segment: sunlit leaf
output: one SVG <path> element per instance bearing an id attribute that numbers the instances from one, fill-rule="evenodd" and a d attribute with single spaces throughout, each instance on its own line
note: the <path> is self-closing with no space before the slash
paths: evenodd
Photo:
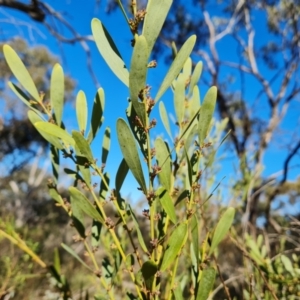
<path id="1" fill-rule="evenodd" d="M 189 92 L 188 94 L 190 97 L 193 92 L 195 86 L 197 85 L 201 75 L 203 67 L 203 63 L 201 61 L 197 63 L 194 69 L 193 73 L 191 77 L 189 89 Z"/>
<path id="2" fill-rule="evenodd" d="M 216 103 L 217 95 L 217 88 L 213 85 L 207 92 L 204 98 L 201 108 L 200 116 L 198 126 L 199 124 L 199 144 L 202 145 L 208 133 L 208 131 L 213 115 Z"/>
<path id="3" fill-rule="evenodd" d="M 129 86 L 129 73 L 119 52 L 116 46 L 108 32 L 103 25 L 99 19 L 93 18 L 92 21 L 92 33 L 99 51 L 101 55 L 112 71 L 126 86 Z"/>
<path id="4" fill-rule="evenodd" d="M 159 109 L 160 117 L 164 126 L 164 127 L 168 134 L 172 141 L 172 136 L 170 127 L 169 120 L 165 106 L 163 102 L 161 101 L 159 104 Z"/>
<path id="5" fill-rule="evenodd" d="M 199 264 L 199 236 L 198 221 L 196 215 L 194 214 L 191 218 L 189 225 L 191 233 L 192 241 L 192 245 L 195 257 L 196 257 L 196 261 L 197 267 Z"/>
<path id="6" fill-rule="evenodd" d="M 181 223 L 173 232 L 170 237 L 168 243 L 166 250 L 164 254 L 160 268 L 161 272 L 167 269 L 174 261 L 176 257 L 179 253 L 182 247 L 185 243 L 187 236 L 187 224 L 185 223 Z"/>
<path id="7" fill-rule="evenodd" d="M 233 207 L 229 207 L 222 216 L 217 225 L 212 239 L 211 247 L 209 253 L 209 255 L 211 255 L 220 242 L 221 242 L 228 232 L 233 222 L 235 213 L 235 209 Z"/>
<path id="8" fill-rule="evenodd" d="M 88 143 L 81 133 L 77 131 L 73 130 L 72 132 L 72 136 L 78 148 L 83 156 L 87 158 L 87 160 L 91 163 L 95 162 L 94 161 L 93 155 L 90 147 Z"/>
<path id="9" fill-rule="evenodd" d="M 77 199 L 77 197 L 74 197 L 74 193 L 70 195 L 70 201 L 72 212 L 72 218 L 73 224 L 76 229 L 82 238 L 85 238 L 85 232 L 84 217 L 84 213 L 82 209 L 81 208 L 80 203 Z"/>
<path id="10" fill-rule="evenodd" d="M 87 122 L 88 112 L 87 102 L 85 93 L 81 90 L 80 90 L 77 95 L 76 100 L 76 110 L 77 120 L 79 128 L 79 131 L 83 133 L 83 135 L 86 131 Z"/>
<path id="11" fill-rule="evenodd" d="M 120 147 L 124 158 L 127 164 L 133 175 L 139 184 L 142 190 L 146 193 L 147 188 L 146 185 L 138 152 L 136 144 L 132 133 L 129 127 L 126 122 L 122 119 L 118 119 L 117 124 L 117 134 Z"/>
<path id="12" fill-rule="evenodd" d="M 43 131 L 36 128 L 41 135 L 46 140 L 52 145 L 56 147 L 58 149 L 62 149 L 64 148 L 59 139 L 56 137 Z M 28 118 L 33 125 L 35 126 L 35 123 L 40 122 L 44 122 L 44 120 L 38 115 L 34 112 L 32 111 L 28 111 Z"/>
<path id="13" fill-rule="evenodd" d="M 171 0 L 152 0 L 148 1 L 146 9 L 146 15 L 144 21 L 142 34 L 144 35 L 147 41 L 148 47 L 148 57 L 152 50 L 156 40 L 161 31 L 161 30 L 173 1 Z"/>
<path id="14" fill-rule="evenodd" d="M 211 268 L 208 268 L 203 270 L 198 289 L 196 300 L 207 300 L 209 295 L 212 290 L 214 286 L 214 284 L 216 273 L 215 269 Z"/>
<path id="15" fill-rule="evenodd" d="M 185 80 L 183 74 L 180 74 L 175 84 L 174 99 L 174 104 L 175 112 L 177 117 L 177 121 L 180 128 L 182 127 L 182 122 L 184 117 L 185 109 Z"/>
<path id="16" fill-rule="evenodd" d="M 137 36 L 135 40 L 135 45 L 132 56 L 129 76 L 129 80 L 130 98 L 137 114 L 144 126 L 146 125 L 145 114 L 145 103 L 140 103 L 138 97 L 141 90 L 145 88 L 146 82 L 147 70 L 148 70 L 147 66 L 148 58 L 148 47 L 147 42 L 144 36 Z"/>
<path id="17" fill-rule="evenodd" d="M 64 75 L 62 67 L 57 63 L 56 63 L 53 68 L 51 76 L 50 89 L 50 95 L 51 105 L 54 112 L 55 118 L 56 123 L 60 126 L 61 124 L 63 112 L 64 98 Z"/>
<path id="18" fill-rule="evenodd" d="M 184 44 L 176 56 L 163 81 L 155 97 L 155 102 L 157 102 L 169 87 L 172 83 L 173 81 L 178 75 L 183 67 L 183 66 L 187 59 L 190 55 L 194 47 L 196 40 L 196 36 L 192 35 Z"/>
<path id="19" fill-rule="evenodd" d="M 3 46 L 3 51 L 5 59 L 9 67 L 16 78 L 19 82 L 25 89 L 33 98 L 34 100 L 39 101 L 40 101 L 40 96 L 38 91 L 33 81 L 33 80 L 25 66 L 15 51 L 14 51 L 12 47 L 7 44 Z"/>

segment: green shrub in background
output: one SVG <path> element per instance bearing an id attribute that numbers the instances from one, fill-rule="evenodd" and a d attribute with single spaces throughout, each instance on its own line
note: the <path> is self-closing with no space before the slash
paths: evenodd
<path id="1" fill-rule="evenodd" d="M 24 65 L 14 50 L 8 45 L 4 46 L 5 59 L 23 89 L 10 81 L 11 90 L 29 107 L 28 117 L 37 130 L 51 145 L 51 158 L 53 170 L 53 180 L 48 183 L 50 195 L 69 216 L 77 232 L 74 241 L 85 248 L 85 257 L 80 256 L 71 246 L 64 244 L 60 245 L 83 266 L 91 276 L 90 285 L 83 299 L 207 299 L 214 294 L 217 275 L 228 299 L 230 295 L 216 259 L 223 254 L 218 247 L 227 234 L 234 220 L 235 209 L 229 206 L 219 217 L 216 225 L 204 220 L 204 211 L 210 198 L 203 186 L 205 171 L 212 165 L 216 151 L 223 141 L 221 135 L 228 121 L 217 122 L 213 120 L 217 94 L 217 87 L 211 87 L 201 101 L 197 84 L 202 73 L 202 62 L 197 63 L 193 69 L 190 56 L 196 41 L 196 36 L 189 37 L 179 51 L 173 44 L 173 61 L 155 96 L 151 97 L 146 73 L 157 64 L 150 60 L 152 50 L 173 1 L 150 0 L 145 11 L 136 11 L 136 5 L 132 7 L 133 19 L 128 18 L 123 6 L 119 3 L 133 35 L 133 47 L 130 68 L 126 68 L 119 51 L 102 23 L 97 19 L 92 19 L 92 31 L 97 46 L 103 58 L 120 81 L 128 87 L 129 103 L 126 114 L 116 120 L 117 138 L 123 156 L 115 173 L 115 182 L 111 182 L 110 175 L 104 170 L 110 149 L 110 128 L 104 128 L 101 161 L 97 161 L 90 147 L 95 137 L 100 134 L 104 119 L 105 96 L 102 87 L 96 92 L 90 120 L 88 125 L 87 99 L 83 91 L 78 92 L 76 99 L 77 130 L 65 128 L 62 118 L 64 102 L 64 74 L 60 65 L 56 64 L 52 71 L 50 91 L 50 102 L 39 92 Z M 266 251 L 248 236 L 245 248 L 237 233 L 235 242 L 256 272 L 248 281 L 249 287 L 244 288 L 244 299 L 252 299 L 257 291 L 250 286 L 254 279 L 259 293 L 264 293 L 264 299 L 277 299 L 278 280 L 284 280 L 279 275 L 286 272 L 297 277 L 299 273 L 287 256 L 282 256 L 274 262 L 265 259 Z M 61 299 L 75 299 L 67 279 L 63 274 L 59 254 L 55 251 L 53 264 L 45 263 L 16 232 L 13 228 L 1 224 L 0 235 L 10 240 L 50 274 L 60 292 Z M 128 172 L 133 174 L 141 194 L 147 199 L 148 207 L 143 210 L 143 220 L 122 196 L 121 189 Z M 73 162 L 73 168 L 63 169 L 73 179 L 73 184 L 68 188 L 69 198 L 63 198 L 57 190 L 61 157 Z M 168 88 L 173 90 L 174 110 L 176 115 L 177 127 L 172 129 L 162 97 Z M 162 123 L 172 143 L 167 143 L 163 138 L 152 136 L 152 129 L 158 122 Z M 153 119 L 150 113 L 157 108 L 160 115 L 160 122 Z M 215 134 L 214 138 L 208 136 L 213 127 Z M 172 135 L 176 129 L 178 136 Z"/>

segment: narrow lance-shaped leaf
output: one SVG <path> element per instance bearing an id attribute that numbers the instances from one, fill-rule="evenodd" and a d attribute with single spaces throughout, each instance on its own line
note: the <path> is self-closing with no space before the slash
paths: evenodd
<path id="1" fill-rule="evenodd" d="M 66 146 L 70 145 L 73 146 L 75 145 L 75 141 L 74 140 L 67 131 L 66 131 L 55 124 L 50 123 L 46 122 L 36 122 L 34 125 L 38 130 L 54 136 L 61 139 L 66 145 Z"/>
<path id="2" fill-rule="evenodd" d="M 73 224 L 76 229 L 81 237 L 84 238 L 86 237 L 85 233 L 84 216 L 83 211 L 80 206 L 80 202 L 77 199 L 77 197 L 74 197 L 74 193 L 70 195 L 70 201 L 72 212 L 72 218 Z"/>
<path id="3" fill-rule="evenodd" d="M 142 122 L 144 126 L 146 125 L 145 114 L 145 103 L 140 103 L 138 96 L 141 90 L 145 88 L 146 82 L 147 70 L 148 70 L 147 66 L 148 58 L 148 47 L 147 42 L 144 36 L 136 36 L 135 41 L 135 45 L 132 56 L 129 76 L 129 80 L 130 98 L 132 102 L 134 108 L 138 116 Z"/>
<path id="4" fill-rule="evenodd" d="M 124 158 L 128 166 L 144 193 L 146 193 L 147 188 L 146 185 L 138 152 L 136 144 L 132 133 L 129 127 L 126 122 L 122 119 L 118 119 L 117 124 L 117 134 L 120 147 Z"/>
<path id="5" fill-rule="evenodd" d="M 89 144 L 88 143 L 80 132 L 73 130 L 72 132 L 72 136 L 78 148 L 83 156 L 91 163 L 95 162 L 94 161 L 93 155 Z"/>
<path id="6" fill-rule="evenodd" d="M 81 90 L 80 90 L 77 95 L 76 100 L 76 110 L 77 120 L 80 132 L 84 134 L 86 131 L 87 122 L 88 112 L 87 102 L 85 93 Z"/>
<path id="7" fill-rule="evenodd" d="M 103 25 L 100 20 L 94 18 L 92 21 L 92 33 L 99 51 L 101 55 L 112 71 L 126 86 L 129 86 L 129 75 L 128 71 L 120 54 L 116 46 L 108 32 Z"/>
<path id="8" fill-rule="evenodd" d="M 203 63 L 201 61 L 196 64 L 195 68 L 191 77 L 189 89 L 189 92 L 188 94 L 190 97 L 192 93 L 195 86 L 197 85 L 201 75 L 203 67 Z"/>
<path id="9" fill-rule="evenodd" d="M 199 131 L 199 144 L 202 145 L 208 133 L 208 130 L 211 122 L 215 107 L 216 103 L 217 95 L 217 88 L 214 86 L 209 89 L 204 98 L 203 103 L 201 109 L 199 121 L 198 125 Z"/>
<path id="10" fill-rule="evenodd" d="M 196 36 L 192 35 L 184 44 L 176 56 L 162 83 L 155 97 L 155 102 L 157 102 L 162 96 L 178 75 L 183 67 L 184 64 L 187 59 L 190 55 L 194 47 L 196 40 Z"/>
<path id="11" fill-rule="evenodd" d="M 161 138 L 157 138 L 155 141 L 154 146 L 155 146 L 156 158 L 158 166 L 162 168 L 158 174 L 160 183 L 169 191 L 170 191 L 171 187 L 171 159 L 169 150 L 166 144 Z"/>
<path id="12" fill-rule="evenodd" d="M 159 104 L 159 109 L 160 117 L 164 126 L 164 127 L 168 134 L 172 141 L 173 138 L 172 137 L 169 121 L 166 109 L 164 103 L 161 101 Z"/>
<path id="13" fill-rule="evenodd" d="M 102 160 L 102 165 L 105 166 L 110 148 L 111 141 L 110 134 L 111 131 L 109 127 L 108 126 L 105 130 L 103 138 L 102 149 L 102 155 L 101 162 Z"/>
<path id="14" fill-rule="evenodd" d="M 56 63 L 53 68 L 51 76 L 50 89 L 50 95 L 51 105 L 54 112 L 56 123 L 60 126 L 61 124 L 63 112 L 64 98 L 64 75 L 62 67 L 57 63 Z"/>
<path id="15" fill-rule="evenodd" d="M 116 175 L 115 182 L 115 186 L 117 191 L 120 192 L 122 186 L 129 170 L 128 166 L 124 158 L 123 158 L 120 164 Z"/>
<path id="16" fill-rule="evenodd" d="M 209 253 L 209 255 L 211 255 L 220 242 L 221 242 L 228 232 L 233 222 L 235 213 L 235 209 L 233 207 L 229 207 L 222 216 L 217 225 L 213 236 L 212 241 L 211 247 Z"/>
<path id="17" fill-rule="evenodd" d="M 156 40 L 161 30 L 173 1 L 171 0 L 151 0 L 150 2 L 149 0 L 146 9 L 146 14 L 143 26 L 143 30 L 142 33 L 145 37 L 147 41 L 148 45 L 148 55 L 152 54 L 151 53 Z"/>
<path id="18" fill-rule="evenodd" d="M 33 98 L 35 100 L 39 102 L 40 100 L 40 96 L 38 91 L 33 81 L 33 80 L 25 66 L 17 54 L 13 49 L 12 47 L 7 44 L 3 46 L 3 51 L 5 59 L 11 70 L 14 75 L 20 83 Z"/>
<path id="19" fill-rule="evenodd" d="M 196 215 L 194 214 L 191 218 L 189 225 L 190 226 L 192 241 L 192 245 L 195 257 L 196 257 L 196 262 L 198 267 L 199 263 L 199 236 L 198 221 Z"/>
<path id="20" fill-rule="evenodd" d="M 101 222 L 102 223 L 104 223 L 104 221 L 102 217 L 96 209 L 91 203 L 77 188 L 73 187 L 69 187 L 69 190 L 70 194 L 76 202 L 78 207 L 87 215 L 92 218 Z"/>
<path id="21" fill-rule="evenodd" d="M 146 287 L 150 292 L 152 289 L 152 285 L 156 274 L 158 270 L 157 264 L 156 266 L 155 262 L 148 260 L 150 261 L 147 261 L 142 265 L 141 270 L 146 286 Z"/>
<path id="22" fill-rule="evenodd" d="M 179 253 L 183 245 L 185 244 L 187 236 L 187 225 L 186 223 L 182 223 L 177 227 L 171 235 L 168 242 L 167 248 L 164 254 L 161 265 L 160 270 L 163 271 L 167 269 L 174 261 L 176 257 Z"/>
<path id="23" fill-rule="evenodd" d="M 64 148 L 59 139 L 56 137 L 43 131 L 36 128 L 38 131 L 43 137 L 46 140 L 52 145 L 56 147 L 58 149 L 62 149 Z M 38 115 L 33 111 L 28 111 L 28 117 L 30 121 L 33 125 L 38 122 L 43 122 L 44 120 Z"/>
<path id="24" fill-rule="evenodd" d="M 173 224 L 175 224 L 177 223 L 177 219 L 175 209 L 175 207 L 171 197 L 169 193 L 165 188 L 161 187 L 156 191 L 156 196 L 159 198 L 160 202 L 168 217 L 169 217 Z"/>
<path id="25" fill-rule="evenodd" d="M 177 118 L 177 121 L 180 129 L 182 126 L 182 122 L 184 117 L 185 109 L 185 80 L 183 74 L 180 74 L 175 84 L 174 99 L 174 106 Z"/>
<path id="26" fill-rule="evenodd" d="M 187 85 L 190 79 L 192 70 L 192 61 L 190 57 L 189 56 L 184 64 L 183 68 L 182 73 L 181 73 L 184 79 L 186 85 Z"/>
<path id="27" fill-rule="evenodd" d="M 197 295 L 196 300 L 207 300 L 209 295 L 213 288 L 216 274 L 216 271 L 212 268 L 208 268 L 204 270 L 203 269 L 202 275 L 200 280 L 200 284 L 198 287 Z"/>
<path id="28" fill-rule="evenodd" d="M 87 140 L 89 144 L 92 142 L 96 135 L 103 121 L 103 114 L 105 102 L 105 97 L 103 88 L 99 88 L 97 92 L 95 97 L 93 106 L 92 113 L 90 128 L 87 138 Z"/>
<path id="29" fill-rule="evenodd" d="M 85 267 L 91 271 L 92 273 L 93 271 L 93 269 L 88 266 L 78 255 L 75 251 L 65 244 L 63 243 L 61 243 L 62 248 L 63 248 L 77 260 Z"/>
<path id="30" fill-rule="evenodd" d="M 38 109 L 34 108 L 32 103 L 30 103 L 30 98 L 17 86 L 13 83 L 12 82 L 8 82 L 8 85 L 13 92 L 28 108 L 33 111 L 40 117 L 42 121 L 46 121 L 46 120 L 43 115 Z"/>

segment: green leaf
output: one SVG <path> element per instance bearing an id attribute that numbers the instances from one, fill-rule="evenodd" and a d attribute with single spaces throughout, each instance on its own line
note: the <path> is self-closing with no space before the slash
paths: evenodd
<path id="1" fill-rule="evenodd" d="M 169 193 L 165 188 L 161 187 L 156 191 L 156 196 L 158 197 L 163 208 L 170 219 L 173 223 L 174 224 L 178 223 L 177 222 L 177 219 L 174 205 L 171 197 Z"/>
<path id="2" fill-rule="evenodd" d="M 190 57 L 188 57 L 183 67 L 182 74 L 182 75 L 184 79 L 185 84 L 187 84 L 190 78 L 192 69 L 192 61 Z"/>
<path id="3" fill-rule="evenodd" d="M 203 64 L 200 60 L 196 65 L 192 75 L 191 78 L 190 83 L 188 96 L 189 95 L 190 97 L 193 92 L 195 86 L 197 85 L 201 75 L 203 67 Z"/>
<path id="4" fill-rule="evenodd" d="M 112 71 L 126 86 L 129 86 L 129 75 L 128 71 L 120 54 L 113 40 L 106 29 L 103 25 L 99 19 L 93 18 L 92 21 L 92 33 L 99 51 L 101 55 Z"/>
<path id="5" fill-rule="evenodd" d="M 102 124 L 103 120 L 103 114 L 105 102 L 105 98 L 104 91 L 101 87 L 100 90 L 99 88 L 95 97 L 92 112 L 91 123 L 89 132 L 87 138 L 88 143 L 90 144 L 93 140 Z"/>
<path id="6" fill-rule="evenodd" d="M 30 110 L 34 111 L 43 121 L 47 121 L 46 120 L 41 112 L 35 108 L 33 106 L 29 101 L 30 101 L 30 98 L 17 86 L 13 83 L 9 81 L 8 84 L 8 85 L 10 88 L 14 93 L 26 106 L 30 108 Z"/>
<path id="7" fill-rule="evenodd" d="M 159 109 L 160 117 L 164 126 L 164 127 L 168 134 L 172 141 L 173 138 L 172 137 L 169 121 L 166 109 L 164 103 L 161 101 L 159 104 Z"/>
<path id="8" fill-rule="evenodd" d="M 17 54 L 12 48 L 12 47 L 7 44 L 3 46 L 3 51 L 5 59 L 9 67 L 16 78 L 20 83 L 33 98 L 35 100 L 39 102 L 40 100 L 40 96 L 38 91 L 33 81 L 33 80 L 25 66 Z"/>
<path id="9" fill-rule="evenodd" d="M 54 136 L 61 139 L 67 146 L 69 145 L 73 146 L 75 145 L 75 141 L 74 140 L 65 130 L 54 124 L 46 122 L 36 122 L 34 125 L 37 129 Z"/>
<path id="10" fill-rule="evenodd" d="M 176 257 L 179 253 L 183 245 L 185 244 L 187 236 L 187 225 L 186 223 L 182 223 L 174 230 L 169 239 L 166 251 L 165 252 L 162 261 L 160 269 L 162 271 L 166 270 L 174 261 Z"/>
<path id="11" fill-rule="evenodd" d="M 209 295 L 212 290 L 214 286 L 215 277 L 216 275 L 216 271 L 212 268 L 208 268 L 204 270 L 203 270 L 199 287 L 198 286 L 198 290 L 196 300 L 207 300 Z"/>
<path id="12" fill-rule="evenodd" d="M 52 171 L 54 176 L 55 182 L 57 185 L 59 174 L 59 158 L 60 160 L 59 152 L 58 148 L 57 148 L 53 145 L 51 145 L 50 148 L 50 155 L 52 167 Z"/>
<path id="13" fill-rule="evenodd" d="M 208 133 L 208 130 L 211 122 L 215 107 L 216 103 L 217 95 L 217 88 L 214 86 L 209 89 L 204 98 L 203 103 L 201 109 L 199 121 L 198 125 L 199 133 L 199 144 L 202 145 Z"/>
<path id="14" fill-rule="evenodd" d="M 155 102 L 157 102 L 162 96 L 178 75 L 183 67 L 184 64 L 190 55 L 194 47 L 196 40 L 196 36 L 192 35 L 184 44 L 176 56 L 162 83 L 155 97 Z"/>
<path id="15" fill-rule="evenodd" d="M 295 272 L 291 261 L 287 256 L 283 255 L 281 255 L 281 260 L 284 266 L 284 267 L 286 270 L 287 271 L 293 276 L 295 276 Z"/>
<path id="16" fill-rule="evenodd" d="M 111 142 L 110 135 L 111 132 L 109 127 L 108 126 L 105 130 L 105 131 L 102 144 L 102 157 L 101 162 L 102 160 L 102 165 L 105 166 L 106 164 L 107 159 L 109 151 L 110 151 L 110 146 Z"/>
<path id="17" fill-rule="evenodd" d="M 77 205 L 85 214 L 94 219 L 97 220 L 103 224 L 104 222 L 103 218 L 102 217 L 96 209 L 91 203 L 77 188 L 73 187 L 69 187 L 69 191 L 72 198 L 73 196 L 74 201 L 76 201 Z"/>
<path id="18" fill-rule="evenodd" d="M 92 152 L 90 147 L 88 143 L 81 133 L 77 131 L 73 130 L 72 132 L 72 136 L 78 148 L 81 153 L 90 163 L 94 163 L 94 160 Z"/>
<path id="19" fill-rule="evenodd" d="M 147 70 L 148 70 L 147 66 L 148 58 L 148 47 L 147 42 L 144 36 L 137 36 L 135 40 L 135 44 L 132 56 L 130 71 L 129 76 L 129 80 L 130 98 L 137 114 L 144 126 L 146 125 L 145 114 L 145 103 L 140 103 L 138 96 L 141 90 L 145 88 L 146 82 Z"/>
<path id="20" fill-rule="evenodd" d="M 62 205 L 64 202 L 61 196 L 58 192 L 56 188 L 57 187 L 51 186 L 50 186 L 48 191 L 51 198 L 54 200 L 58 203 Z"/>
<path id="21" fill-rule="evenodd" d="M 217 225 L 213 236 L 211 247 L 209 253 L 209 255 L 211 255 L 220 242 L 221 242 L 228 232 L 233 222 L 235 213 L 235 209 L 233 207 L 229 207 L 222 216 Z"/>
<path id="22" fill-rule="evenodd" d="M 62 67 L 57 63 L 56 63 L 53 68 L 51 76 L 50 89 L 50 95 L 51 105 L 54 112 L 56 123 L 60 126 L 61 124 L 63 112 L 64 98 L 64 75 Z"/>
<path id="23" fill-rule="evenodd" d="M 155 140 L 154 145 L 156 154 L 156 158 L 158 166 L 162 168 L 158 174 L 160 183 L 169 191 L 170 191 L 171 187 L 171 178 L 172 164 L 169 150 L 166 143 L 160 138 L 160 137 Z"/>
<path id="24" fill-rule="evenodd" d="M 76 163 L 82 176 L 82 177 L 77 173 L 75 178 L 76 178 L 77 181 L 80 180 L 84 181 L 86 185 L 90 188 L 91 188 L 91 180 L 90 163 L 86 156 L 81 152 L 77 144 L 77 142 L 74 147 L 76 156 Z"/>
<path id="25" fill-rule="evenodd" d="M 92 247 L 99 247 L 100 243 L 100 238 L 102 227 L 103 227 L 101 223 L 95 220 L 93 220 L 91 232 L 91 243 Z"/>
<path id="26" fill-rule="evenodd" d="M 123 158 L 119 166 L 116 176 L 115 182 L 115 186 L 117 191 L 120 192 L 122 186 L 129 170 L 128 166 L 124 158 Z"/>
<path id="27" fill-rule="evenodd" d="M 61 243 L 62 248 L 63 248 L 77 260 L 85 267 L 91 271 L 92 273 L 93 271 L 93 269 L 88 266 L 78 255 L 75 251 L 65 244 L 63 243 Z"/>
<path id="28" fill-rule="evenodd" d="M 140 229 L 140 224 L 139 224 L 137 219 L 130 205 L 128 205 L 130 213 L 132 217 L 134 226 L 137 232 L 137 235 L 139 243 L 144 252 L 147 253 L 149 252 L 145 243 L 144 240 L 143 236 Z"/>
<path id="29" fill-rule="evenodd" d="M 196 262 L 198 267 L 199 263 L 199 236 L 198 221 L 196 215 L 194 214 L 191 218 L 189 223 L 191 232 L 192 241 L 192 245 L 195 257 L 196 257 Z"/>
<path id="30" fill-rule="evenodd" d="M 158 270 L 158 266 L 155 263 L 155 262 L 149 260 L 144 263 L 141 268 L 142 275 L 144 279 L 146 286 L 149 291 L 152 291 L 152 285 L 156 274 Z"/>
<path id="31" fill-rule="evenodd" d="M 184 117 L 185 109 L 185 79 L 183 75 L 184 74 L 180 74 L 178 78 L 175 83 L 174 100 L 174 104 L 175 112 L 177 117 L 177 121 L 180 128 L 182 127 L 182 122 Z"/>
<path id="32" fill-rule="evenodd" d="M 36 128 L 41 135 L 46 140 L 52 145 L 58 149 L 62 149 L 64 148 L 59 139 L 56 137 L 43 131 Z M 33 111 L 28 111 L 28 118 L 33 125 L 35 126 L 35 123 L 40 122 L 44 122 L 44 120 L 38 115 Z"/>
<path id="33" fill-rule="evenodd" d="M 143 173 L 137 148 L 132 132 L 127 124 L 124 119 L 117 119 L 117 134 L 120 147 L 124 158 L 127 164 L 133 175 L 139 184 L 144 193 L 146 193 L 147 189 Z"/>
<path id="34" fill-rule="evenodd" d="M 157 38 L 160 33 L 168 13 L 173 1 L 171 0 L 152 0 L 148 2 L 146 9 L 146 15 L 144 21 L 142 34 L 144 35 L 147 41 L 148 47 L 148 53 L 147 51 L 148 57 L 151 53 L 154 45 Z"/>
<path id="35" fill-rule="evenodd" d="M 74 226 L 82 238 L 84 238 L 86 237 L 85 233 L 84 216 L 83 211 L 80 206 L 80 201 L 79 203 L 76 197 L 74 197 L 74 194 L 71 194 L 70 197 L 70 201 L 72 212 L 72 218 Z"/>
<path id="36" fill-rule="evenodd" d="M 174 289 L 172 289 L 172 292 L 174 296 L 175 300 L 184 300 L 182 293 L 182 291 L 180 285 L 176 285 L 178 286 Z"/>
<path id="37" fill-rule="evenodd" d="M 192 96 L 189 101 L 188 103 L 188 107 L 190 115 L 193 115 L 199 110 L 200 106 L 200 92 L 198 86 L 194 86 Z"/>
<path id="38" fill-rule="evenodd" d="M 83 133 L 83 135 L 86 131 L 87 122 L 88 112 L 87 102 L 85 93 L 81 90 L 80 90 L 77 95 L 76 100 L 76 112 L 79 129 L 79 131 Z"/>

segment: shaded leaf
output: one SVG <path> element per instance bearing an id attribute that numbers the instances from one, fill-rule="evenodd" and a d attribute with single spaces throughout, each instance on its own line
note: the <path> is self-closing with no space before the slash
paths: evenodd
<path id="1" fill-rule="evenodd" d="M 155 262 L 149 260 L 144 263 L 141 268 L 142 275 L 144 279 L 147 288 L 150 292 L 152 289 L 152 285 L 156 274 L 158 270 L 158 266 L 155 263 Z"/>
<path id="2" fill-rule="evenodd" d="M 64 75 L 62 67 L 57 63 L 56 63 L 53 68 L 51 76 L 50 89 L 50 95 L 51 105 L 54 112 L 55 118 L 56 123 L 60 126 L 61 124 L 63 112 L 64 98 Z"/>
<path id="3" fill-rule="evenodd" d="M 87 138 L 88 143 L 90 144 L 93 140 L 102 124 L 103 120 L 103 114 L 105 102 L 105 97 L 103 88 L 99 88 L 96 94 L 93 105 L 91 121 L 90 129 Z"/>
<path id="4" fill-rule="evenodd" d="M 92 21 L 92 33 L 99 51 L 101 55 L 112 71 L 126 86 L 129 86 L 129 75 L 128 71 L 120 54 L 113 40 L 106 29 L 103 25 L 99 19 L 93 18 Z"/>
<path id="5" fill-rule="evenodd" d="M 134 138 L 129 127 L 126 122 L 122 119 L 117 119 L 117 134 L 120 147 L 124 158 L 128 166 L 144 193 L 146 193 L 147 188 L 146 185 L 139 156 Z"/>
<path id="6" fill-rule="evenodd" d="M 188 57 L 189 57 L 192 51 L 196 41 L 196 36 L 192 35 L 184 44 L 176 56 L 162 83 L 155 97 L 155 102 L 157 102 L 165 92 L 172 83 L 175 78 L 177 77 L 181 70 Z"/>
<path id="7" fill-rule="evenodd" d="M 73 196 L 74 201 L 76 201 L 77 205 L 84 213 L 92 218 L 101 222 L 102 223 L 104 223 L 104 221 L 102 217 L 96 209 L 91 203 L 77 188 L 73 187 L 69 187 L 69 191 L 72 198 Z"/>
<path id="8" fill-rule="evenodd" d="M 72 218 L 73 224 L 76 229 L 82 238 L 84 238 L 86 237 L 85 233 L 84 216 L 83 211 L 80 206 L 80 202 L 78 202 L 77 197 L 74 197 L 74 194 L 71 194 L 70 197 L 70 201 L 72 212 Z"/>
<path id="9" fill-rule="evenodd" d="M 156 196 L 158 197 L 163 208 L 170 219 L 173 223 L 174 224 L 178 223 L 177 222 L 176 214 L 174 205 L 171 197 L 169 193 L 165 188 L 161 187 L 156 191 Z"/>
<path id="10" fill-rule="evenodd" d="M 142 34 L 144 35 L 147 41 L 148 45 L 148 57 L 152 51 L 154 45 L 157 38 L 160 33 L 165 20 L 173 1 L 171 0 L 150 0 L 152 1 L 148 1 L 146 9 L 147 14 L 146 15 L 144 21 Z"/>
<path id="11" fill-rule="evenodd" d="M 198 221 L 196 215 L 194 214 L 191 218 L 190 222 L 189 224 L 191 233 L 192 241 L 192 245 L 195 257 L 196 257 L 196 261 L 197 267 L 199 264 L 199 236 Z"/>
<path id="12" fill-rule="evenodd" d="M 144 239 L 140 229 L 140 226 L 136 217 L 130 205 L 128 205 L 130 213 L 132 217 L 135 229 L 136 229 L 137 233 L 138 240 L 141 247 L 145 253 L 148 253 L 148 250 L 144 241 Z"/>
<path id="13" fill-rule="evenodd" d="M 120 192 L 121 188 L 129 170 L 128 166 L 124 158 L 123 158 L 119 166 L 116 176 L 115 183 L 116 191 Z"/>
<path id="14" fill-rule="evenodd" d="M 108 126 L 105 130 L 103 138 L 102 147 L 102 155 L 101 162 L 102 160 L 102 165 L 105 166 L 106 164 L 107 159 L 110 148 L 111 141 L 110 136 L 110 132 L 111 132 L 109 127 Z"/>
<path id="15" fill-rule="evenodd" d="M 179 253 L 182 247 L 185 243 L 187 236 L 187 225 L 186 223 L 182 223 L 174 230 L 169 239 L 168 243 L 167 248 L 164 254 L 160 268 L 161 272 L 167 269 L 174 261 L 176 257 Z"/>
<path id="16" fill-rule="evenodd" d="M 211 255 L 220 242 L 221 242 L 228 232 L 233 222 L 235 213 L 235 209 L 233 207 L 229 207 L 222 216 L 217 225 L 212 239 L 211 247 L 209 253 L 209 255 Z"/>
<path id="17" fill-rule="evenodd" d="M 170 191 L 171 187 L 171 175 L 172 163 L 169 150 L 167 145 L 160 137 L 156 139 L 154 144 L 155 148 L 157 164 L 161 169 L 158 175 L 160 183 L 169 191 Z"/>
<path id="18" fill-rule="evenodd" d="M 201 109 L 199 121 L 198 125 L 199 131 L 199 144 L 202 145 L 208 133 L 208 130 L 211 122 L 215 107 L 216 103 L 217 93 L 217 88 L 213 85 L 207 92 L 204 98 L 203 103 Z"/>
<path id="19" fill-rule="evenodd" d="M 35 100 L 39 102 L 40 100 L 40 96 L 38 91 L 33 81 L 33 80 L 25 66 L 17 54 L 13 49 L 12 47 L 6 44 L 3 47 L 3 51 L 5 59 L 9 67 L 16 78 L 19 82 L 25 89 L 33 98 Z"/>
<path id="20" fill-rule="evenodd" d="M 76 110 L 77 120 L 79 128 L 79 131 L 84 134 L 86 131 L 87 122 L 88 112 L 87 102 L 85 93 L 81 90 L 80 90 L 77 95 L 76 100 Z"/>

